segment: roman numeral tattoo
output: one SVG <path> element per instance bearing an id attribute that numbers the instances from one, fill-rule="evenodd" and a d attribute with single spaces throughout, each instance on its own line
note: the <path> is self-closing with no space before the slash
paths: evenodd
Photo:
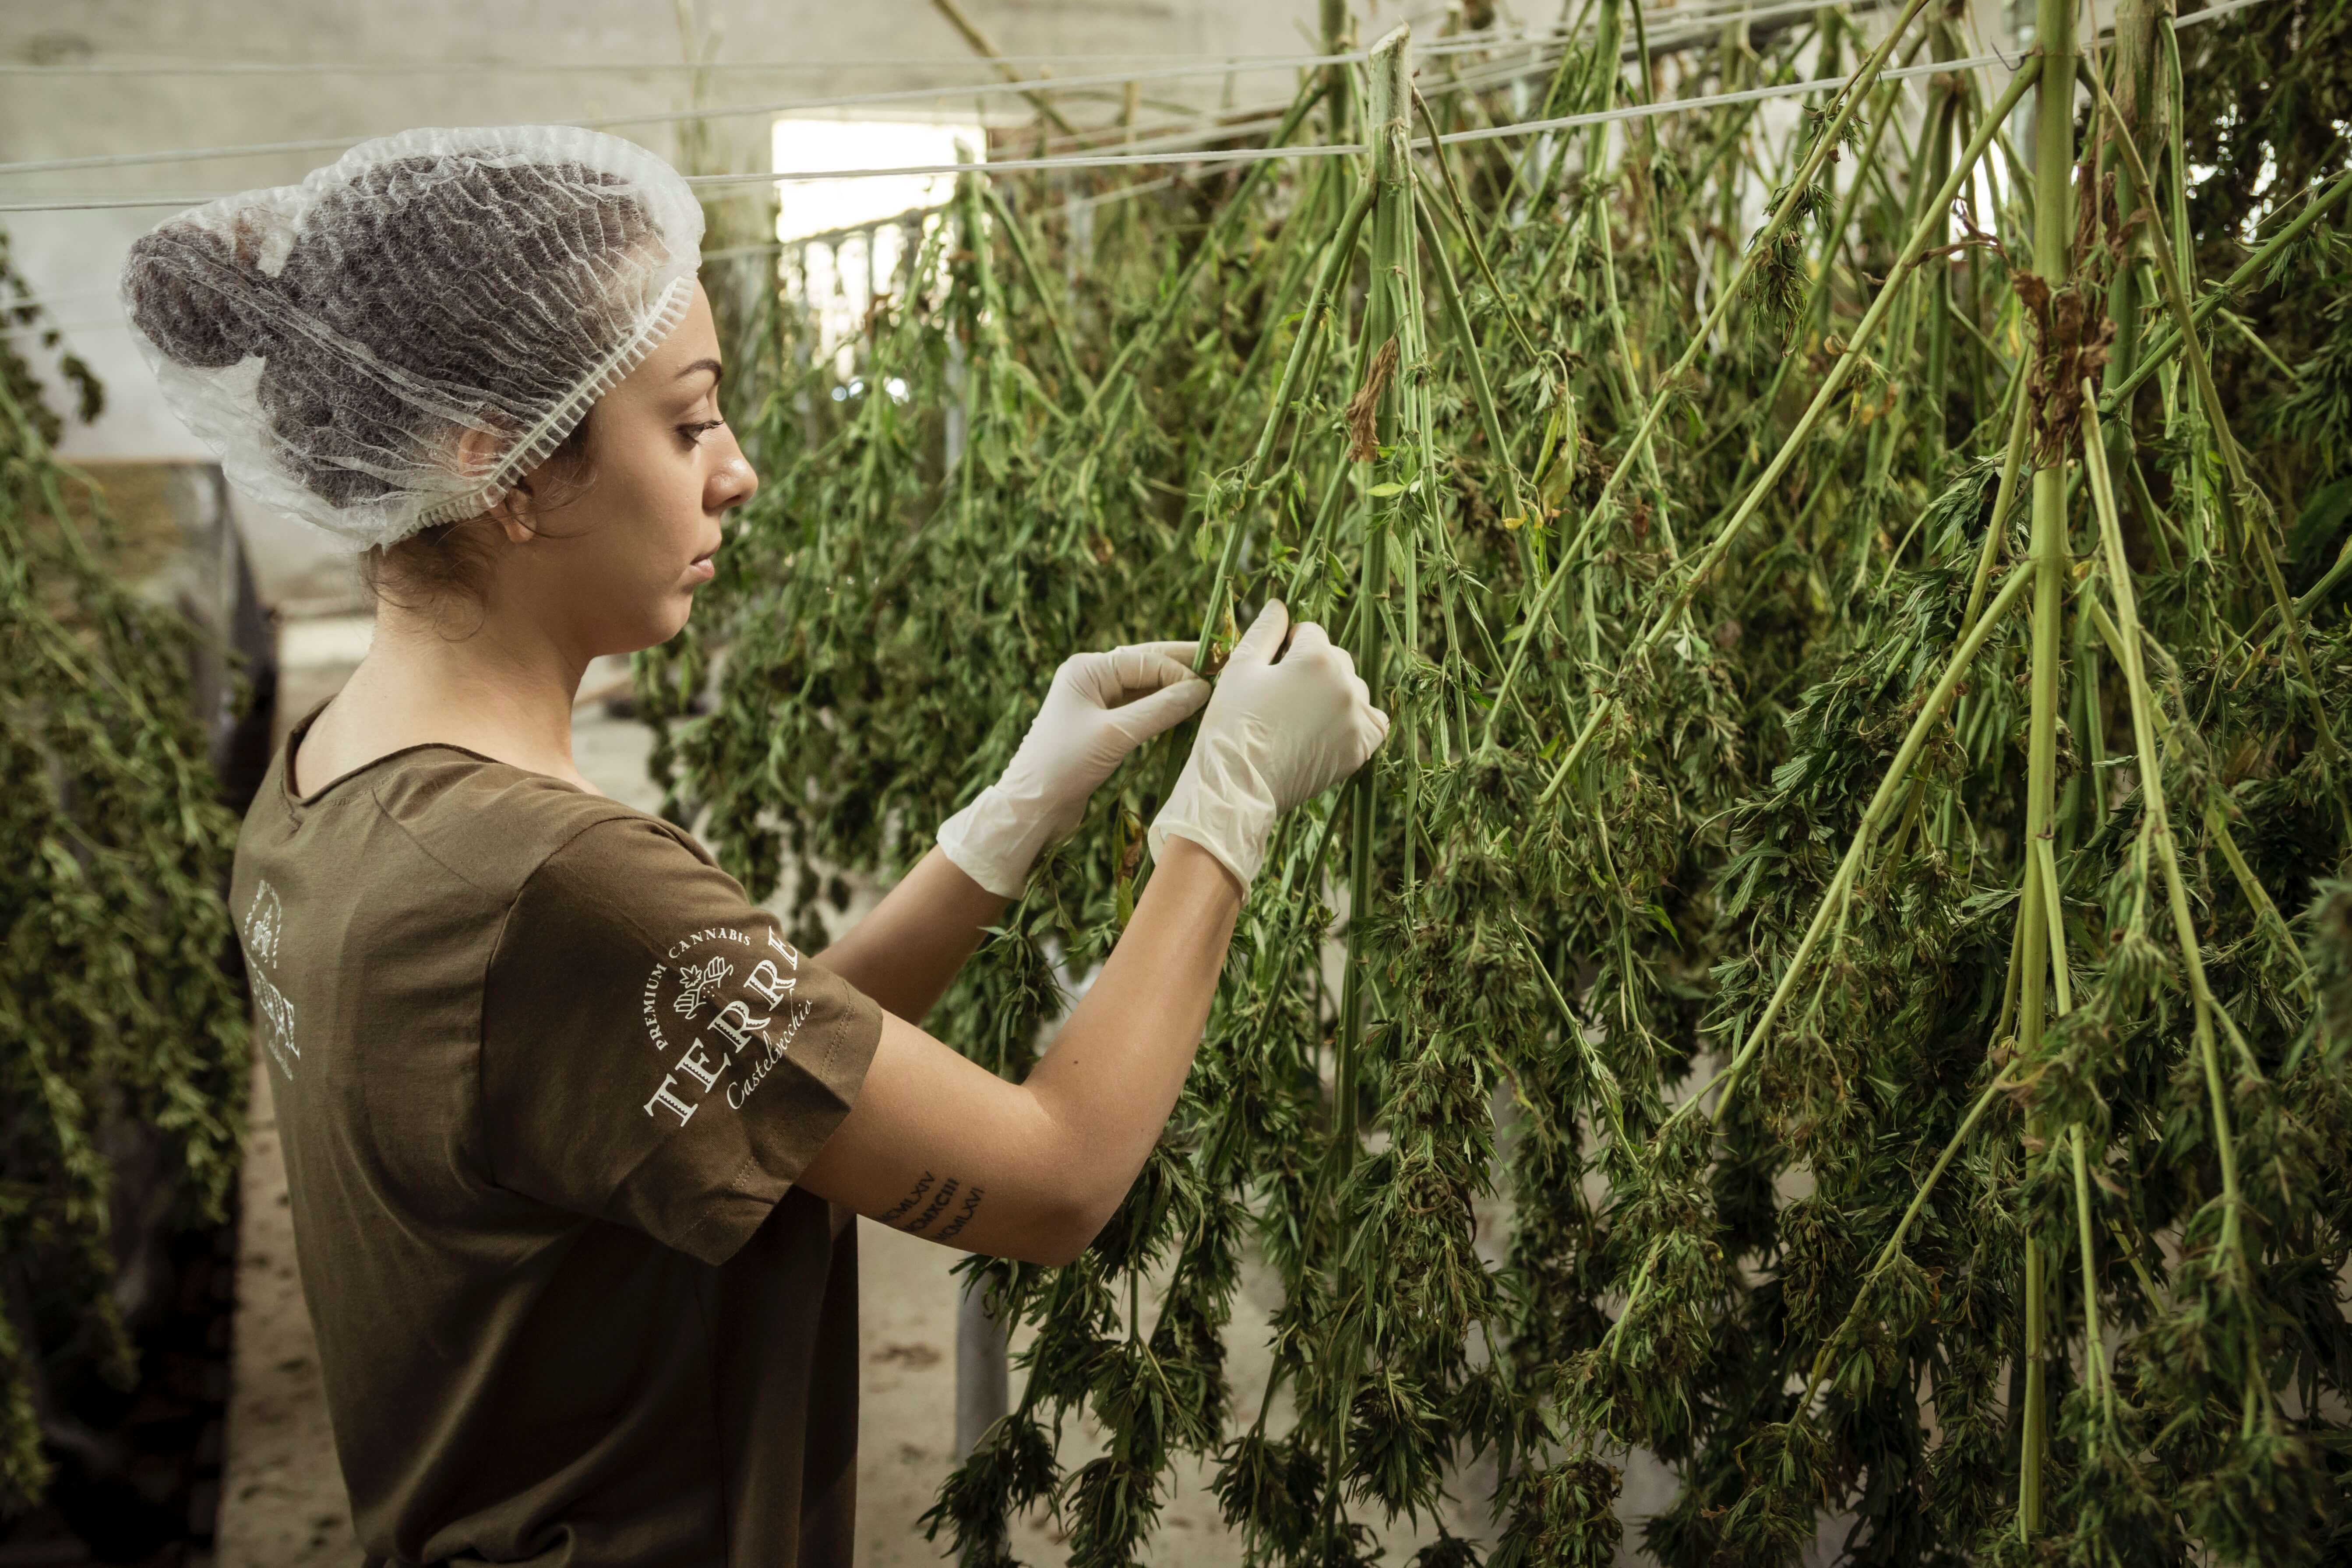
<path id="1" fill-rule="evenodd" d="M 877 1217 L 882 1223 L 894 1224 L 919 1203 L 933 1184 L 934 1176 L 927 1170 L 908 1194 L 891 1208 Z"/>
<path id="2" fill-rule="evenodd" d="M 944 1243 L 961 1232 L 971 1220 L 982 1200 L 985 1189 L 976 1185 L 963 1190 L 958 1178 L 937 1179 L 931 1172 L 926 1171 L 905 1197 L 877 1217 L 880 1222 L 894 1225 L 909 1234 L 922 1236 L 962 1190 L 962 1200 L 953 1215 L 932 1239 Z"/>
<path id="3" fill-rule="evenodd" d="M 974 1185 L 968 1190 L 955 1217 L 933 1237 L 934 1241 L 944 1243 L 950 1240 L 963 1229 L 972 1217 L 981 1203 L 985 1189 Z"/>

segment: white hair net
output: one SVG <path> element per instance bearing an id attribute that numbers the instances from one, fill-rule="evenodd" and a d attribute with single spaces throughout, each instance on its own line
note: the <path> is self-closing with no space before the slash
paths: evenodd
<path id="1" fill-rule="evenodd" d="M 680 322 L 690 302 L 703 224 L 699 206 L 676 170 L 636 144 L 581 128 L 421 129 L 362 143 L 297 184 L 247 192 L 181 213 L 133 244 L 122 280 L 123 305 L 170 405 L 220 457 L 228 479 L 258 500 L 366 545 L 390 544 L 430 525 L 478 515 L 508 494 L 578 426 L 594 402 L 633 369 Z"/>

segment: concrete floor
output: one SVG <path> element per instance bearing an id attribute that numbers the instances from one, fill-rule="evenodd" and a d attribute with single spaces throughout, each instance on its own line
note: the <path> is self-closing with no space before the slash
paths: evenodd
<path id="1" fill-rule="evenodd" d="M 257 1073 L 246 1168 L 233 1391 L 217 1561 L 220 1568 L 299 1568 L 351 1563 L 358 1554 L 321 1396 L 314 1342 L 298 1282 L 284 1171 L 265 1082 Z M 918 1522 L 952 1462 L 958 1253 L 866 1221 L 861 1235 L 863 1401 L 857 1562 L 866 1568 L 912 1568 L 940 1562 L 941 1551 L 923 1539 Z M 290 624 L 281 635 L 280 740 L 285 727 L 338 689 L 365 648 L 370 626 L 364 617 L 339 616 Z M 1180 1465 L 1150 1560 L 1167 1568 L 1224 1568 L 1240 1560 L 1240 1544 L 1223 1525 L 1202 1466 Z M 584 702 L 575 718 L 574 755 L 583 773 L 614 797 L 650 810 L 658 803 L 644 767 L 650 733 Z M 1262 1397 L 1268 1363 L 1265 1316 L 1280 1303 L 1277 1283 L 1251 1259 L 1227 1343 L 1236 1407 L 1245 1419 Z M 1042 1565 L 1063 1560 L 1062 1533 L 1044 1516 L 1023 1521 L 1013 1545 L 1024 1560 Z M 1448 1510 L 1456 1533 L 1486 1535 L 1480 1507 L 1488 1478 L 1463 1478 L 1469 1508 Z M 1090 1422 L 1077 1422 L 1066 1434 L 1063 1459 L 1073 1468 L 1101 1450 Z M 1433 1530 L 1390 1534 L 1391 1560 L 1402 1560 Z M 867 888 L 839 920 L 845 927 L 872 900 Z M 583 689 L 595 692 L 615 671 L 593 669 Z M 1482 1216 L 1482 1230 L 1497 1231 L 1500 1213 Z M 1288 1419 L 1278 1399 L 1276 1426 Z"/>

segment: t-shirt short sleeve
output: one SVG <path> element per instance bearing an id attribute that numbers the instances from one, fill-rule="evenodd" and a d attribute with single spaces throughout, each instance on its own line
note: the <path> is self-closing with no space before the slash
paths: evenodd
<path id="1" fill-rule="evenodd" d="M 724 1262 L 751 1236 L 850 1109 L 880 1037 L 878 1005 L 785 942 L 775 917 L 750 901 L 739 883 L 649 818 L 616 818 L 584 828 L 542 863 L 515 896 L 485 979 L 481 1051 L 483 1135 L 493 1180 L 540 1201 L 631 1227 L 709 1263 Z"/>

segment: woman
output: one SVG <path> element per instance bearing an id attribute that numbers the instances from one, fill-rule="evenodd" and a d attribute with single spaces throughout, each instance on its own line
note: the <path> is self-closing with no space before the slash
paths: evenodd
<path id="1" fill-rule="evenodd" d="M 847 1563 L 855 1510 L 856 1214 L 973 1252 L 1057 1264 L 1082 1252 L 1137 1174 L 1182 1085 L 1242 900 L 1277 816 L 1362 766 L 1387 731 L 1345 654 L 1267 605 L 1210 694 L 1185 643 L 1148 644 L 1066 662 L 1005 775 L 938 830 L 938 845 L 821 963 L 798 953 L 688 834 L 598 794 L 570 756 L 572 702 L 588 661 L 674 636 L 756 479 L 718 411 L 721 358 L 696 273 L 700 210 L 674 171 L 632 144 L 574 129 L 418 132 L 363 145 L 302 182 L 187 212 L 138 242 L 124 276 L 125 302 L 169 399 L 257 498 L 359 541 L 381 603 L 373 648 L 341 693 L 297 723 L 242 826 L 231 893 L 250 969 L 338 1451 L 370 1563 Z M 1158 867 L 1117 949 L 1025 1083 L 1002 1082 L 918 1026 L 1030 868 L 1131 748 L 1198 710 L 1199 737 L 1150 838 Z"/>

